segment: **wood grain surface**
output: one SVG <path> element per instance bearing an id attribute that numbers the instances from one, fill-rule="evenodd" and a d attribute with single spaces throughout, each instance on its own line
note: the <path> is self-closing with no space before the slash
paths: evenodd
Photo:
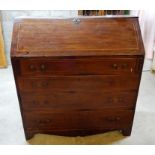
<path id="1" fill-rule="evenodd" d="M 15 21 L 11 49 L 11 59 L 13 68 L 17 91 L 26 139 L 30 139 L 34 134 L 39 133 L 53 134 L 69 136 L 80 136 L 105 132 L 115 130 L 121 130 L 124 136 L 128 136 L 131 134 L 134 115 L 140 82 L 144 58 L 144 48 L 140 30 L 137 18 L 124 18 L 116 18 L 106 18 L 54 19 L 19 19 Z"/>
<path id="2" fill-rule="evenodd" d="M 52 20 L 48 19 L 18 19 L 15 23 L 14 30 L 13 34 L 14 38 L 12 45 L 13 45 L 13 49 L 12 56 L 22 56 L 26 57 L 43 56 L 75 56 L 102 55 L 140 55 L 144 53 L 143 45 L 141 41 L 141 36 L 139 32 L 139 27 L 138 22 L 136 17 L 131 18 L 79 18 L 79 23 L 74 22 L 74 18 L 66 19 L 56 19 Z"/>

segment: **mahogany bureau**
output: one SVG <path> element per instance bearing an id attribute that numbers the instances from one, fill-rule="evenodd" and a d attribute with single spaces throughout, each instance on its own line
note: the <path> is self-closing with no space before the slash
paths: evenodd
<path id="1" fill-rule="evenodd" d="M 13 68 L 17 91 L 26 139 L 30 139 L 36 133 L 52 134 L 70 136 L 81 136 L 100 133 L 108 131 L 119 130 L 126 136 L 130 136 L 132 127 L 142 70 L 144 58 L 144 49 L 139 25 L 137 17 L 93 17 L 83 17 L 75 19 L 44 19 L 20 18 L 15 20 L 11 48 L 11 59 Z"/>

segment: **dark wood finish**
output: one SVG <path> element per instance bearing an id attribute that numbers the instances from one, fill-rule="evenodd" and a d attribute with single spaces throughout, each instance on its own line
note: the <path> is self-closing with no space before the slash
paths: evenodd
<path id="1" fill-rule="evenodd" d="M 139 32 L 139 28 L 138 21 L 136 17 L 130 18 L 106 18 L 100 17 L 96 18 L 86 17 L 81 17 L 80 20 L 66 19 L 57 19 L 53 20 L 45 19 L 20 19 L 16 20 L 14 30 L 14 37 L 13 46 L 12 57 L 35 57 L 52 56 L 50 57 L 59 56 L 84 56 L 107 55 L 143 55 L 144 53 L 143 45 L 141 41 L 141 37 Z"/>
<path id="2" fill-rule="evenodd" d="M 22 105 L 24 110 L 29 111 L 29 110 L 34 111 L 37 109 L 39 110 L 43 110 L 45 111 L 50 109 L 59 110 L 59 109 L 64 110 L 69 110 L 67 109 L 74 110 L 96 110 L 114 107 L 112 108 L 132 109 L 134 108 L 136 96 L 136 91 L 131 91 L 123 92 L 125 91 L 120 92 L 112 91 L 114 92 L 90 91 L 84 91 L 86 92 L 80 91 L 55 91 L 49 92 L 50 91 L 41 93 L 31 92 L 26 92 L 21 94 L 23 103 L 27 103 Z M 79 100 L 79 96 L 81 96 L 80 103 Z M 94 96 L 98 96 L 99 97 L 94 97 Z"/>
<path id="3" fill-rule="evenodd" d="M 77 130 L 91 129 L 102 128 L 106 129 L 110 128 L 113 129 L 117 129 L 126 128 L 131 124 L 133 116 L 133 112 L 131 111 L 123 110 L 112 109 L 108 110 L 99 110 L 95 111 L 81 110 L 75 110 L 68 111 L 67 109 L 64 113 L 64 110 L 60 111 L 61 110 L 57 111 L 56 110 L 48 112 L 48 110 L 44 111 L 45 112 L 41 111 L 33 112 L 35 111 L 29 112 L 24 112 L 25 120 L 25 122 L 27 129 L 36 130 L 41 129 L 62 130 L 62 126 L 64 130 L 74 130 L 79 129 Z"/>
<path id="4" fill-rule="evenodd" d="M 131 90 L 137 90 L 138 82 L 138 78 L 135 74 L 135 76 L 130 76 L 130 78 L 127 77 L 129 76 L 118 76 L 112 75 L 100 76 L 96 76 L 87 75 L 83 76 L 59 76 L 44 78 L 27 78 L 23 77 L 23 78 L 20 77 L 17 79 L 19 83 L 19 87 L 20 91 L 33 91 L 37 90 L 38 92 L 45 91 L 69 91 L 69 92 L 73 91 L 73 93 L 77 91 L 81 91 L 87 93 L 87 91 L 100 91 L 105 92 L 110 91 Z"/>
<path id="5" fill-rule="evenodd" d="M 136 58 L 127 58 L 123 57 L 125 58 L 94 58 L 68 59 L 59 60 L 33 59 L 29 59 L 21 60 L 20 64 L 21 68 L 21 74 L 24 75 L 29 75 L 38 76 L 44 75 L 42 76 L 49 75 L 93 75 L 122 74 L 126 73 L 127 74 L 133 74 L 137 71 L 135 70 L 136 62 Z"/>
<path id="6" fill-rule="evenodd" d="M 11 58 L 21 112 L 26 139 L 30 139 L 35 133 L 42 133 L 72 136 L 95 134 L 115 130 L 121 130 L 123 134 L 127 136 L 131 134 L 132 124 L 134 116 L 137 98 L 144 58 L 144 49 L 139 26 L 138 19 L 134 17 L 130 18 L 121 17 L 111 18 L 89 18 L 83 17 L 79 19 L 17 19 L 14 24 L 11 51 Z"/>

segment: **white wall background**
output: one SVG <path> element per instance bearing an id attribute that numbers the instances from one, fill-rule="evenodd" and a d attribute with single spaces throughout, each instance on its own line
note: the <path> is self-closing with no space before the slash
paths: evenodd
<path id="1" fill-rule="evenodd" d="M 10 48 L 12 35 L 13 23 L 15 18 L 20 16 L 24 16 L 39 17 L 51 17 L 49 18 L 56 17 L 74 17 L 78 15 L 78 11 L 74 10 L 63 10 L 59 11 L 61 10 L 45 11 L 41 11 L 37 10 L 39 11 L 0 11 L 2 23 L 3 31 L 4 40 L 5 48 L 6 53 L 8 62 L 10 65 Z"/>

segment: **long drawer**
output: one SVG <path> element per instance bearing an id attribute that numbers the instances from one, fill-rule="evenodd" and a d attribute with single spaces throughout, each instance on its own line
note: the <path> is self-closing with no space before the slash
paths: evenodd
<path id="1" fill-rule="evenodd" d="M 25 112 L 23 113 L 25 125 L 27 129 L 31 129 L 35 130 L 40 129 L 57 129 L 59 130 L 64 129 L 62 130 L 69 129 L 73 130 L 76 129 L 116 129 L 128 127 L 132 122 L 133 118 L 134 112 L 130 110 L 118 110 L 114 109 L 116 110 L 107 110 L 101 111 L 103 110 L 91 111 L 63 111 L 59 112 L 51 111 L 47 112 L 49 111 Z"/>
<path id="2" fill-rule="evenodd" d="M 56 109 L 54 110 L 61 109 L 61 110 L 68 109 L 72 110 L 77 109 L 84 110 L 93 109 L 114 108 L 132 109 L 135 107 L 136 97 L 137 94 L 136 91 L 118 92 L 112 92 L 104 93 L 100 91 L 83 93 L 82 91 L 69 92 L 65 91 L 54 91 L 52 92 L 47 92 L 39 93 L 35 92 L 33 93 L 26 92 L 21 94 L 21 100 L 23 109 L 28 111 L 31 110 L 37 111 L 38 110 L 47 110 L 52 109 L 50 110 Z"/>
<path id="3" fill-rule="evenodd" d="M 74 91 L 82 91 L 85 93 L 89 92 L 90 91 L 97 91 L 106 92 L 119 91 L 124 90 L 122 91 L 129 90 L 137 90 L 139 83 L 139 77 L 137 76 L 129 76 L 131 77 L 126 76 L 112 75 L 108 75 L 106 76 L 58 76 L 47 78 L 25 78 L 19 77 L 18 80 L 17 78 L 20 91 L 25 92 L 38 91 L 48 91 L 46 92 L 53 91 L 69 91 L 70 93 L 74 93 Z"/>
<path id="4" fill-rule="evenodd" d="M 136 73 L 136 58 L 120 58 L 111 58 L 105 57 L 107 58 L 84 58 L 78 59 L 80 58 L 64 59 L 59 59 L 55 60 L 49 59 L 38 59 L 40 58 L 35 59 L 31 58 L 32 59 L 21 59 L 20 62 L 20 67 L 21 75 L 31 75 L 36 76 L 55 75 L 96 75 L 115 74 L 113 75 L 120 74 L 132 74 Z"/>

